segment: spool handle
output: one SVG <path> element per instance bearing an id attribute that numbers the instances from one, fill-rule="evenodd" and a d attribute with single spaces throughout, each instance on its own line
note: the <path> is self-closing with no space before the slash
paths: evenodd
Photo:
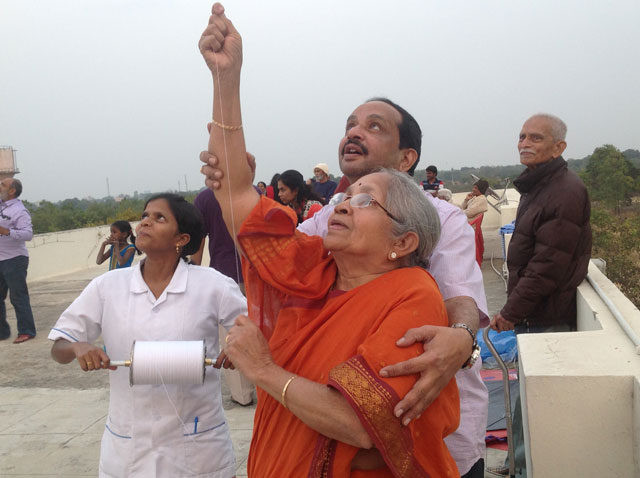
<path id="1" fill-rule="evenodd" d="M 131 360 L 119 361 L 112 360 L 111 362 L 110 360 L 110 366 L 114 366 L 118 367 L 122 366 L 129 367 L 131 366 Z M 215 362 L 213 359 L 209 358 L 205 358 L 204 363 L 205 366 L 212 366 Z"/>
<path id="2" fill-rule="evenodd" d="M 131 360 L 119 361 L 112 360 L 111 362 L 110 360 L 110 366 L 114 366 L 118 367 L 122 366 L 129 367 L 131 366 Z"/>

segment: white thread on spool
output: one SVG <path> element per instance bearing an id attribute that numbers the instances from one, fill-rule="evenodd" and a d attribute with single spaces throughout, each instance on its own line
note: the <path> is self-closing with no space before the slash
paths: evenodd
<path id="1" fill-rule="evenodd" d="M 204 341 L 158 341 L 148 342 L 136 341 L 133 347 L 130 374 L 130 385 L 159 384 L 166 384 L 183 385 L 200 384 L 204 382 L 205 372 L 204 368 L 205 350 Z"/>

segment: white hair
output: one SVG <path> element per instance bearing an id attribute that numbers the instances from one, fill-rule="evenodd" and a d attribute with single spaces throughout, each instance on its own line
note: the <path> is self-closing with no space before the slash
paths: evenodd
<path id="1" fill-rule="evenodd" d="M 428 268 L 429 258 L 440 237 L 440 222 L 438 214 L 435 208 L 425 196 L 424 191 L 405 173 L 389 169 L 381 169 L 377 171 L 385 174 L 390 178 L 386 196 L 386 207 L 397 220 L 392 221 L 391 234 L 395 237 L 399 237 L 411 231 L 417 234 L 419 241 L 418 248 L 410 255 L 410 265 Z"/>
<path id="2" fill-rule="evenodd" d="M 446 188 L 438 189 L 437 196 L 439 198 L 443 197 L 442 198 L 448 202 L 451 202 L 452 198 L 452 191 Z"/>
<path id="3" fill-rule="evenodd" d="M 567 128 L 566 124 L 557 116 L 546 113 L 537 113 L 528 119 L 537 118 L 543 118 L 549 122 L 550 130 L 552 137 L 554 141 L 565 141 L 566 138 Z"/>

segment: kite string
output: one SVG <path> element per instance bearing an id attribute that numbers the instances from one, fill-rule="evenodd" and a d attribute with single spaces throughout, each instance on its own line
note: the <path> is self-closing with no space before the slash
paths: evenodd
<path id="1" fill-rule="evenodd" d="M 225 157 L 226 171 L 225 176 L 222 180 L 226 180 L 228 189 L 228 196 L 230 208 L 231 222 L 231 235 L 235 244 L 237 236 L 236 233 L 234 212 L 231 187 L 229 161 L 227 149 L 226 134 L 225 128 L 221 128 L 224 153 Z M 217 57 L 217 51 L 214 55 L 214 61 L 216 73 L 215 78 L 217 82 L 217 91 L 220 108 L 220 124 L 225 125 L 222 96 L 220 84 L 219 69 Z M 236 269 L 236 273 L 237 281 L 240 282 L 240 272 L 237 248 L 234 246 L 234 261 Z M 216 93 L 214 87 L 214 96 Z M 214 119 L 212 114 L 212 120 Z"/>

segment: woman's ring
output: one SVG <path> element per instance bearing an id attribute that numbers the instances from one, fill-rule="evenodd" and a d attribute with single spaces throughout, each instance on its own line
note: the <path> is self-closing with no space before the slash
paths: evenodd
<path id="1" fill-rule="evenodd" d="M 87 361 L 86 364 L 88 366 L 93 366 L 93 363 L 89 361 Z"/>
<path id="2" fill-rule="evenodd" d="M 230 337 L 228 334 L 225 339 L 225 343 L 227 343 L 228 345 Z"/>

